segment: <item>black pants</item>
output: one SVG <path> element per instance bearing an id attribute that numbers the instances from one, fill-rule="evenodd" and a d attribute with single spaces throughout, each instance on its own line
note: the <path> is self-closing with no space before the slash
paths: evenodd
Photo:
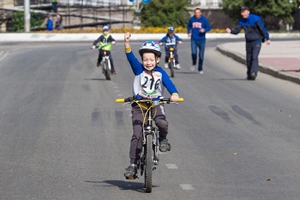
<path id="1" fill-rule="evenodd" d="M 52 6 L 53 12 L 57 13 L 57 8 L 58 10 L 57 3 L 58 2 L 52 2 Z"/>
<path id="2" fill-rule="evenodd" d="M 257 75 L 258 71 L 259 64 L 258 61 L 258 56 L 260 52 L 261 46 L 261 42 L 254 41 L 256 42 L 246 42 L 246 55 L 247 71 L 247 75 L 249 78 L 252 73 L 253 73 Z"/>
<path id="3" fill-rule="evenodd" d="M 168 62 L 170 55 L 170 50 L 169 49 L 165 49 L 165 63 L 169 63 Z M 173 52 L 174 57 L 175 59 L 175 63 L 176 65 L 179 64 L 178 57 L 177 49 L 175 48 Z"/>
<path id="4" fill-rule="evenodd" d="M 111 65 L 111 72 L 115 72 L 113 61 L 111 54 L 111 53 L 110 51 L 106 51 L 106 55 L 110 57 L 109 58 Z M 104 55 L 104 51 L 99 49 L 99 53 L 97 62 L 97 66 L 99 66 L 101 62 Z"/>

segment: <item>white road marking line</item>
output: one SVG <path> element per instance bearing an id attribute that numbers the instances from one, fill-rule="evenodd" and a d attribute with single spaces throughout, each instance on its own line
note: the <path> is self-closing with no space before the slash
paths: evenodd
<path id="1" fill-rule="evenodd" d="M 131 108 L 127 108 L 124 110 L 131 111 Z"/>
<path id="2" fill-rule="evenodd" d="M 195 190 L 191 184 L 180 184 L 180 187 L 184 190 Z"/>
<path id="3" fill-rule="evenodd" d="M 1 56 L 0 57 L 0 61 L 1 61 L 7 56 L 8 52 L 6 51 L 4 51 L 4 52 L 0 54 Z"/>
<path id="4" fill-rule="evenodd" d="M 177 165 L 173 164 L 165 164 L 168 169 L 178 169 Z"/>

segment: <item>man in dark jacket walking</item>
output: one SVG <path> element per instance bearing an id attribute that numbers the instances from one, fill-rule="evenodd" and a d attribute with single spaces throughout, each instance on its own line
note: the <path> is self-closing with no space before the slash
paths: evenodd
<path id="1" fill-rule="evenodd" d="M 242 16 L 234 30 L 230 29 L 231 28 L 226 28 L 226 32 L 237 35 L 243 28 L 245 32 L 246 48 L 246 52 L 247 74 L 247 80 L 255 80 L 257 76 L 258 70 L 258 57 L 261 47 L 261 43 L 266 41 L 266 45 L 271 43 L 270 39 L 269 34 L 261 20 L 261 19 L 258 15 L 250 14 L 250 11 L 248 7 L 242 5 L 241 10 L 241 16 Z"/>

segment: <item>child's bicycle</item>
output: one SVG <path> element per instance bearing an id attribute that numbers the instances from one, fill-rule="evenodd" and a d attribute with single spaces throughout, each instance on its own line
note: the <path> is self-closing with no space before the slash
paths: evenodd
<path id="1" fill-rule="evenodd" d="M 108 55 L 107 57 L 106 50 L 103 50 L 103 55 L 104 55 L 101 62 L 102 68 L 102 70 L 107 80 L 111 80 L 111 65 L 110 60 Z"/>
<path id="2" fill-rule="evenodd" d="M 168 60 L 168 66 L 170 70 L 171 76 L 172 77 L 174 78 L 175 76 L 175 69 L 174 71 L 175 67 L 175 57 L 173 51 L 174 53 L 175 48 L 171 47 L 169 50 L 170 52 L 170 56 Z"/>
<path id="3" fill-rule="evenodd" d="M 176 66 L 176 61 L 175 57 L 174 52 L 177 47 L 176 48 L 176 44 L 182 44 L 178 42 L 174 42 L 172 43 L 165 43 L 166 47 L 169 49 L 170 53 L 170 55 L 168 59 L 168 68 L 170 69 L 171 77 L 174 78 L 175 76 L 175 69 L 177 69 Z M 162 45 L 163 45 L 163 43 L 159 44 Z"/>
<path id="4" fill-rule="evenodd" d="M 105 76 L 106 80 L 111 80 L 111 63 L 108 55 L 107 54 L 106 50 L 101 50 L 103 49 L 99 50 L 103 52 L 103 55 L 102 60 L 100 64 L 102 67 L 102 72 Z M 99 47 L 100 46 L 96 46 L 97 50 Z"/>
<path id="5" fill-rule="evenodd" d="M 150 99 L 146 99 L 138 100 L 133 97 L 129 97 L 124 99 L 116 99 L 116 103 L 136 103 L 143 111 L 142 104 L 145 109 L 143 125 L 142 140 L 142 148 L 137 165 L 137 174 L 135 178 L 138 178 L 144 174 L 144 186 L 147 193 L 152 193 L 152 171 L 154 171 L 159 162 L 158 154 L 159 150 L 158 128 L 153 125 L 153 120 L 155 116 L 155 110 L 153 114 L 153 109 L 157 105 L 162 104 L 166 104 L 175 103 L 177 102 L 171 102 L 169 98 L 163 98 L 159 100 L 155 101 Z M 183 98 L 179 98 L 178 102 L 183 102 L 184 100 Z"/>

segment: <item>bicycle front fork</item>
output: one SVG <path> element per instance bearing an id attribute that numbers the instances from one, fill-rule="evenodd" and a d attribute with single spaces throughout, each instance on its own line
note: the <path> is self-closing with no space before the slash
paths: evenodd
<path id="1" fill-rule="evenodd" d="M 153 137 L 152 136 L 153 156 L 153 163 L 154 165 L 158 165 L 159 163 L 159 156 L 158 158 L 159 147 L 158 130 L 156 127 L 152 127 L 148 126 L 150 127 L 146 127 L 144 128 L 143 141 L 143 146 L 145 145 L 147 141 L 146 140 L 146 136 L 147 134 L 151 134 Z"/>

